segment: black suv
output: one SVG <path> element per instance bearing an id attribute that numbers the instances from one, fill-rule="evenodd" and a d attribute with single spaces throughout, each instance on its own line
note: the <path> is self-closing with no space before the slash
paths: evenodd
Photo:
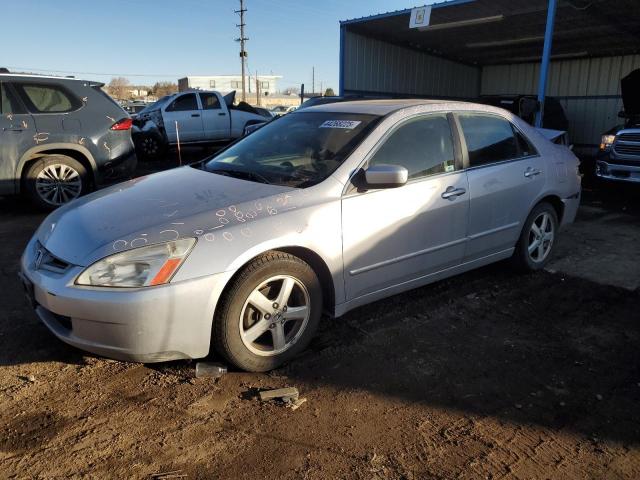
<path id="1" fill-rule="evenodd" d="M 131 120 L 127 113 L 101 89 L 104 84 L 68 78 L 6 73 L 6 69 L 0 69 L 0 195 L 25 193 L 41 208 L 52 209 L 64 204 L 98 187 L 131 176 L 136 165 L 134 146 L 131 137 Z"/>

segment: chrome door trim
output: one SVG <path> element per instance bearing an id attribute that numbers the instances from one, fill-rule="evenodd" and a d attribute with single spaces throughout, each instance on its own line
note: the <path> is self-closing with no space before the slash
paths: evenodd
<path id="1" fill-rule="evenodd" d="M 349 274 L 353 276 L 373 270 L 382 267 L 412 258 L 425 254 L 434 252 L 446 248 L 467 242 L 467 238 L 463 238 L 457 240 L 426 249 L 414 252 L 370 265 L 349 271 Z"/>
<path id="2" fill-rule="evenodd" d="M 513 223 L 505 225 L 488 230 L 472 235 L 468 236 L 468 240 L 473 240 L 489 235 L 496 233 L 513 228 L 520 226 L 520 222 L 513 222 Z"/>

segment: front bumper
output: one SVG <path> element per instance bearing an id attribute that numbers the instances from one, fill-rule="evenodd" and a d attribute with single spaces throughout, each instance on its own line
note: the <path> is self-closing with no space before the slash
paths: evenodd
<path id="1" fill-rule="evenodd" d="M 205 357 L 209 352 L 214 307 L 221 288 L 222 274 L 209 276 L 150 288 L 124 289 L 85 287 L 74 286 L 74 281 L 84 267 L 70 266 L 63 274 L 35 268 L 35 242 L 32 238 L 21 260 L 21 276 L 32 300 L 36 314 L 49 330 L 61 340 L 80 349 L 119 360 L 139 362 L 157 362 L 180 359 Z"/>
<path id="2" fill-rule="evenodd" d="M 640 183 L 640 163 L 637 165 L 618 163 L 613 159 L 605 157 L 601 158 L 596 161 L 596 176 L 601 179 L 634 183 Z"/>

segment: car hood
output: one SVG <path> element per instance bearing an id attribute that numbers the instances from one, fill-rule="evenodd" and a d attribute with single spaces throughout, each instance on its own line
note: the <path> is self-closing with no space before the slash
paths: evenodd
<path id="1" fill-rule="evenodd" d="M 640 69 L 636 69 L 621 80 L 621 92 L 623 101 L 624 111 L 627 115 L 640 115 Z"/>
<path id="2" fill-rule="evenodd" d="M 212 226 L 220 226 L 219 217 L 234 218 L 235 206 L 280 195 L 294 189 L 287 187 L 257 183 L 224 176 L 189 167 L 183 167 L 128 181 L 83 197 L 55 211 L 44 220 L 36 235 L 39 241 L 47 250 L 60 259 L 76 265 L 85 266 L 102 257 L 121 251 L 170 240 L 187 235 L 198 236 L 203 234 Z"/>

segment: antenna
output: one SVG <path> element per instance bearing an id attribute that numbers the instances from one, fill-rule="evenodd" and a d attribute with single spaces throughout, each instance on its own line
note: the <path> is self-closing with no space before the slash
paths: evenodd
<path id="1" fill-rule="evenodd" d="M 245 73 L 247 53 L 245 49 L 245 42 L 249 40 L 244 33 L 244 28 L 246 25 L 244 21 L 244 15 L 247 10 L 244 6 L 244 0 L 240 0 L 240 10 L 235 11 L 240 17 L 240 24 L 235 25 L 240 29 L 240 37 L 235 40 L 240 43 L 241 74 L 242 80 L 242 101 L 246 103 L 246 86 Z"/>

